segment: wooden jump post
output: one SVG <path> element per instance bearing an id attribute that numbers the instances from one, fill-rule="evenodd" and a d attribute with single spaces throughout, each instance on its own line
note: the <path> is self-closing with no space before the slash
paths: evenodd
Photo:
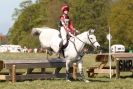
<path id="1" fill-rule="evenodd" d="M 16 65 L 12 65 L 12 67 L 11 71 L 12 71 L 11 76 L 12 80 L 11 78 L 13 84 L 14 83 L 16 82 Z"/>
<path id="2" fill-rule="evenodd" d="M 73 63 L 73 74 L 72 72 L 73 76 L 72 74 L 73 78 L 74 79 L 76 80 L 77 78 L 77 64 L 75 63 Z"/>

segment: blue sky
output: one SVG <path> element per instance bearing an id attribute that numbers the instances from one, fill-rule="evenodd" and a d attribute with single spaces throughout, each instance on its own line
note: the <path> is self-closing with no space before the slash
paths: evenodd
<path id="1" fill-rule="evenodd" d="M 25 0 L 0 0 L 0 34 L 2 34 L 6 35 L 9 29 L 12 25 L 13 24 L 12 15 L 14 13 L 14 9 L 19 7 L 19 4 L 23 1 Z M 36 0 L 31 0 L 34 1 Z"/>

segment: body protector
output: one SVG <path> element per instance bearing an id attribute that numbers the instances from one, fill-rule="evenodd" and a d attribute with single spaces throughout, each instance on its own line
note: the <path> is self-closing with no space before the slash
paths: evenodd
<path id="1" fill-rule="evenodd" d="M 68 32 L 69 32 L 74 35 L 75 35 L 75 29 L 71 20 L 70 20 L 68 15 L 63 14 L 60 18 L 60 26 L 63 27 L 64 27 L 64 29 Z"/>

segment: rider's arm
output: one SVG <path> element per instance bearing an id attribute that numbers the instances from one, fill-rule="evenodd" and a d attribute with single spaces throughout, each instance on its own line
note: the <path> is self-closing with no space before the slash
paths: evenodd
<path id="1" fill-rule="evenodd" d="M 71 20 L 70 23 L 69 27 L 71 30 L 72 34 L 74 34 L 75 35 L 81 33 L 79 31 L 75 29 L 73 24 Z"/>
<path id="2" fill-rule="evenodd" d="M 70 30 L 71 28 L 71 33 L 75 35 L 75 31 L 76 31 L 72 22 L 73 21 L 70 21 L 69 26 Z"/>

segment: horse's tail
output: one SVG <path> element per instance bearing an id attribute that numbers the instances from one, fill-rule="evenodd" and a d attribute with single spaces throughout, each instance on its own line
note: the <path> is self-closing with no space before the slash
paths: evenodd
<path id="1" fill-rule="evenodd" d="M 32 35 L 41 35 L 39 34 L 43 31 L 42 30 L 37 28 L 33 28 L 31 34 Z"/>

